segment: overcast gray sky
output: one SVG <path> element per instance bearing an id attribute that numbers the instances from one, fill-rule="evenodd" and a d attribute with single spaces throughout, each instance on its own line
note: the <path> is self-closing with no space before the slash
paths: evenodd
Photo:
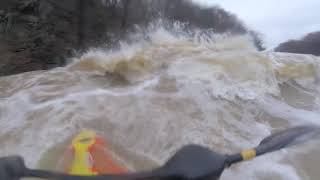
<path id="1" fill-rule="evenodd" d="M 299 38 L 308 33 L 314 31 L 320 31 L 320 0 L 193 0 L 208 5 L 217 5 L 236 15 L 249 27 L 262 33 L 264 37 L 264 40 L 269 49 L 287 40 Z"/>

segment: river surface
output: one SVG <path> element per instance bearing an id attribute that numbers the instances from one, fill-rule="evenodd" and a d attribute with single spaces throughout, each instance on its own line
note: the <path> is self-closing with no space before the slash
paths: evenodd
<path id="1" fill-rule="evenodd" d="M 0 78 L 0 155 L 21 154 L 30 167 L 42 166 L 40 162 L 49 161 L 54 164 L 60 153 L 72 136 L 84 129 L 95 130 L 113 144 L 114 151 L 130 169 L 147 169 L 162 164 L 178 149 L 184 145 L 194 143 L 206 146 L 222 153 L 233 153 L 256 146 L 262 139 L 275 131 L 302 124 L 320 125 L 320 98 L 319 94 L 320 72 L 320 59 L 310 55 L 303 55 L 268 52 L 257 52 L 246 36 L 215 35 L 209 32 L 184 33 L 178 26 L 170 30 L 158 27 L 143 33 L 133 34 L 130 43 L 122 42 L 118 49 L 110 50 L 100 48 L 92 49 L 74 59 L 68 66 L 47 71 L 38 71 Z M 284 180 L 318 180 L 320 176 L 319 167 L 320 163 L 320 140 L 315 139 L 307 143 L 266 155 L 234 166 L 224 171 L 221 180 L 265 180 L 269 179 Z"/>

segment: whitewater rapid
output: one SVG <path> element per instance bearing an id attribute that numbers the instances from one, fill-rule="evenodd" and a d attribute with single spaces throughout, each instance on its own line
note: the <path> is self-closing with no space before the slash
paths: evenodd
<path id="1" fill-rule="evenodd" d="M 39 161 L 47 156 L 56 156 L 48 151 L 65 143 L 74 135 L 82 129 L 93 129 L 105 137 L 114 145 L 116 154 L 132 169 L 145 169 L 162 164 L 181 146 L 191 143 L 201 144 L 222 153 L 232 153 L 255 146 L 265 137 L 277 130 L 300 124 L 309 124 L 320 125 L 320 110 L 319 89 L 320 59 L 314 56 L 268 52 L 257 52 L 247 36 L 216 35 L 211 32 L 194 31 L 187 34 L 177 27 L 169 30 L 157 26 L 144 33 L 138 33 L 132 36 L 131 43 L 122 42 L 117 49 L 109 50 L 98 48 L 89 50 L 73 60 L 68 66 L 47 71 L 38 71 L 0 78 L 0 155 L 20 154 L 25 158 L 28 165 L 32 167 L 39 166 Z M 317 179 L 320 175 L 317 170 L 320 160 L 319 140 L 314 140 L 304 145 L 278 151 L 229 168 L 222 175 L 222 180 L 249 180 L 272 179 L 286 180 Z"/>

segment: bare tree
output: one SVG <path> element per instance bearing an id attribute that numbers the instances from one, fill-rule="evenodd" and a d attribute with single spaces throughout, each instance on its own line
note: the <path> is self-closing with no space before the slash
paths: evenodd
<path id="1" fill-rule="evenodd" d="M 86 11 L 85 6 L 86 5 L 85 2 L 87 0 L 78 0 L 78 12 L 79 10 L 78 19 L 78 46 L 81 48 L 83 48 L 84 43 L 85 25 L 85 9 Z"/>
<path id="2" fill-rule="evenodd" d="M 123 16 L 121 22 L 121 28 L 124 29 L 126 27 L 127 23 L 128 14 L 129 6 L 131 1 L 129 0 L 123 0 L 124 7 L 124 11 Z"/>

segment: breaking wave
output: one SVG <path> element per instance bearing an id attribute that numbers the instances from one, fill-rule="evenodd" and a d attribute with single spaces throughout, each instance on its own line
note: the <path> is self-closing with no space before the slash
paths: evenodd
<path id="1" fill-rule="evenodd" d="M 65 142 L 82 129 L 93 129 L 107 138 L 112 144 L 119 156 L 124 158 L 127 165 L 134 169 L 149 168 L 165 162 L 177 149 L 186 144 L 193 143 L 204 145 L 224 153 L 230 153 L 255 146 L 262 139 L 276 129 L 280 129 L 296 124 L 304 124 L 311 123 L 319 125 L 320 112 L 319 87 L 319 60 L 316 56 L 256 51 L 248 36 L 217 35 L 210 31 L 193 30 L 186 31 L 182 24 L 174 24 L 170 29 L 155 24 L 145 31 L 131 34 L 128 41 L 122 41 L 116 49 L 95 48 L 88 51 L 72 61 L 68 66 L 47 71 L 38 71 L 0 78 L 0 129 L 1 155 L 20 154 L 25 157 L 29 165 L 36 166 L 52 149 L 59 147 L 63 149 Z M 289 149 L 267 155 L 249 162 L 242 163 L 225 171 L 222 180 L 236 179 L 316 179 L 318 175 L 313 163 L 299 158 L 302 152 L 319 153 L 306 147 L 301 147 L 296 150 Z M 308 146 L 315 147 L 318 142 L 314 141 Z M 55 152 L 48 155 L 55 157 Z"/>

